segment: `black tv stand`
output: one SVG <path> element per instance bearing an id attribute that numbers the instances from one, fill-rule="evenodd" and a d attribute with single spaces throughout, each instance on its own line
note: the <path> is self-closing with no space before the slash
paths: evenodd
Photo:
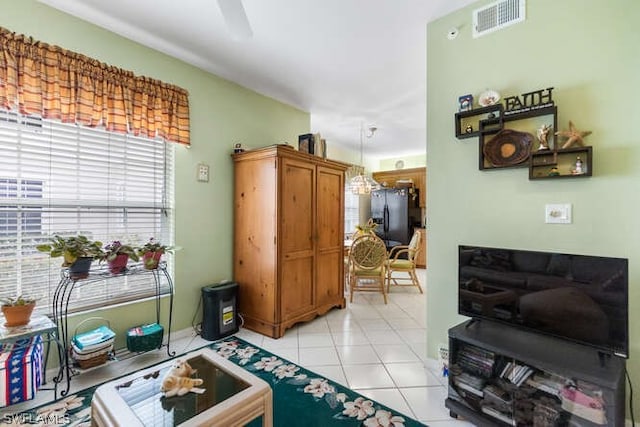
<path id="1" fill-rule="evenodd" d="M 516 425 L 532 425 L 534 415 L 538 425 L 624 426 L 625 406 L 625 389 L 624 376 L 626 360 L 584 345 L 486 320 L 479 322 L 470 320 L 449 329 L 449 376 L 448 395 L 445 404 L 454 418 L 460 415 L 477 426 Z M 591 406 L 580 406 L 586 400 Z"/>
<path id="2" fill-rule="evenodd" d="M 612 354 L 601 351 L 598 351 L 598 357 L 600 362 L 600 366 L 604 368 L 607 362 L 607 361 L 611 359 L 611 355 Z"/>
<path id="3" fill-rule="evenodd" d="M 469 328 L 470 327 L 477 322 L 479 323 L 481 320 L 476 318 L 472 318 L 467 322 L 465 322 L 465 328 Z"/>

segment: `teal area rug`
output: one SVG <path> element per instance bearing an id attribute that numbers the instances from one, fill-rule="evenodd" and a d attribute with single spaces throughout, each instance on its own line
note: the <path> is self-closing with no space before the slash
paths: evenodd
<path id="1" fill-rule="evenodd" d="M 353 427 L 357 426 L 374 427 L 416 427 L 424 424 L 312 372 L 236 337 L 233 336 L 207 345 L 222 356 L 267 382 L 273 390 L 273 410 L 274 426 L 279 427 Z M 97 385 L 67 397 L 29 411 L 17 414 L 4 413 L 1 421 L 10 424 L 39 424 L 74 427 L 91 426 L 90 402 Z M 262 425 L 259 419 L 249 423 L 251 427 Z"/>

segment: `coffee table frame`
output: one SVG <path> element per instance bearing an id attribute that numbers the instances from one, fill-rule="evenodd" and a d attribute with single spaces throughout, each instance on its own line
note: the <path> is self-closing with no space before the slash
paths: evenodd
<path id="1" fill-rule="evenodd" d="M 195 351 L 179 357 L 186 360 L 201 356 L 219 368 L 249 384 L 247 388 L 188 420 L 179 426 L 242 426 L 261 415 L 263 427 L 273 427 L 272 391 L 268 383 L 217 354 L 214 350 L 207 348 Z M 92 425 L 101 427 L 138 426 L 144 426 L 117 391 L 116 386 L 141 377 L 170 365 L 173 361 L 169 360 L 165 363 L 141 370 L 98 387 L 92 401 Z M 205 383 L 202 387 L 207 388 Z"/>

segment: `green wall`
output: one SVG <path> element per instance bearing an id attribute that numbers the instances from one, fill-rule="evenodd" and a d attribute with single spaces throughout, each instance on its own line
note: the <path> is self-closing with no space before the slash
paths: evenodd
<path id="1" fill-rule="evenodd" d="M 355 164 L 359 164 L 360 158 L 360 152 L 334 144 L 330 139 L 327 143 L 327 157 L 331 159 L 338 159 L 344 162 Z"/>
<path id="2" fill-rule="evenodd" d="M 640 385 L 639 340 L 640 249 L 638 212 L 640 208 L 640 148 L 635 124 L 640 116 L 640 104 L 636 99 L 640 91 L 640 61 L 637 24 L 640 13 L 640 2 L 633 0 L 600 1 L 596 0 L 536 0 L 527 2 L 526 21 L 477 39 L 471 37 L 471 11 L 490 2 L 478 2 L 428 25 L 427 109 L 427 168 L 429 187 L 427 298 L 428 354 L 435 358 L 438 343 L 446 343 L 447 329 L 465 319 L 457 314 L 457 244 L 469 244 L 622 257 L 629 258 L 630 357 L 628 367 L 633 382 Z M 459 95 L 470 93 L 476 96 L 487 88 L 495 89 L 505 97 L 554 86 L 553 98 L 558 108 L 558 127 L 566 130 L 571 119 L 579 129 L 594 131 L 585 141 L 593 147 L 593 178 L 529 181 L 527 169 L 478 171 L 478 138 L 457 140 L 454 135 L 454 116 Z M 545 203 L 572 203 L 573 223 L 569 225 L 544 224 Z M 446 33 L 453 26 L 461 30 L 456 40 L 447 40 Z"/>
<path id="3" fill-rule="evenodd" d="M 176 244 L 183 248 L 176 253 L 175 272 L 175 285 L 176 289 L 173 325 L 174 331 L 189 327 L 198 305 L 201 287 L 232 277 L 232 226 L 233 222 L 232 191 L 233 187 L 231 154 L 234 143 L 239 142 L 246 148 L 254 148 L 287 141 L 293 145 L 299 134 L 308 132 L 310 127 L 309 114 L 263 96 L 177 60 L 31 0 L 3 0 L 0 25 L 12 31 L 32 36 L 36 39 L 87 55 L 101 61 L 185 88 L 190 94 L 191 130 L 192 148 L 176 147 L 176 221 L 175 226 Z M 112 326 L 119 335 L 117 346 L 124 345 L 124 330 L 136 324 L 152 321 L 155 317 L 153 303 L 145 302 L 111 309 L 91 314 L 109 318 Z M 210 182 L 202 183 L 196 181 L 196 166 L 201 162 L 210 165 Z M 71 328 L 85 316 L 78 316 L 69 324 Z M 200 320 L 202 314 L 197 312 L 196 321 Z M 166 309 L 162 320 L 166 322 Z"/>

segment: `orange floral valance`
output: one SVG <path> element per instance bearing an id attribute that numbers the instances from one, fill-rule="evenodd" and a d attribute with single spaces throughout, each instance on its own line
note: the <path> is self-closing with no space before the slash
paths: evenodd
<path id="1" fill-rule="evenodd" d="M 91 58 L 14 33 L 0 27 L 0 108 L 16 109 L 25 114 L 33 114 L 52 119 L 94 127 L 103 126 L 110 131 L 148 137 L 160 136 L 166 140 L 190 145 L 190 128 L 188 92 L 182 88 L 143 76 L 135 76 L 132 72 L 108 65 Z"/>

